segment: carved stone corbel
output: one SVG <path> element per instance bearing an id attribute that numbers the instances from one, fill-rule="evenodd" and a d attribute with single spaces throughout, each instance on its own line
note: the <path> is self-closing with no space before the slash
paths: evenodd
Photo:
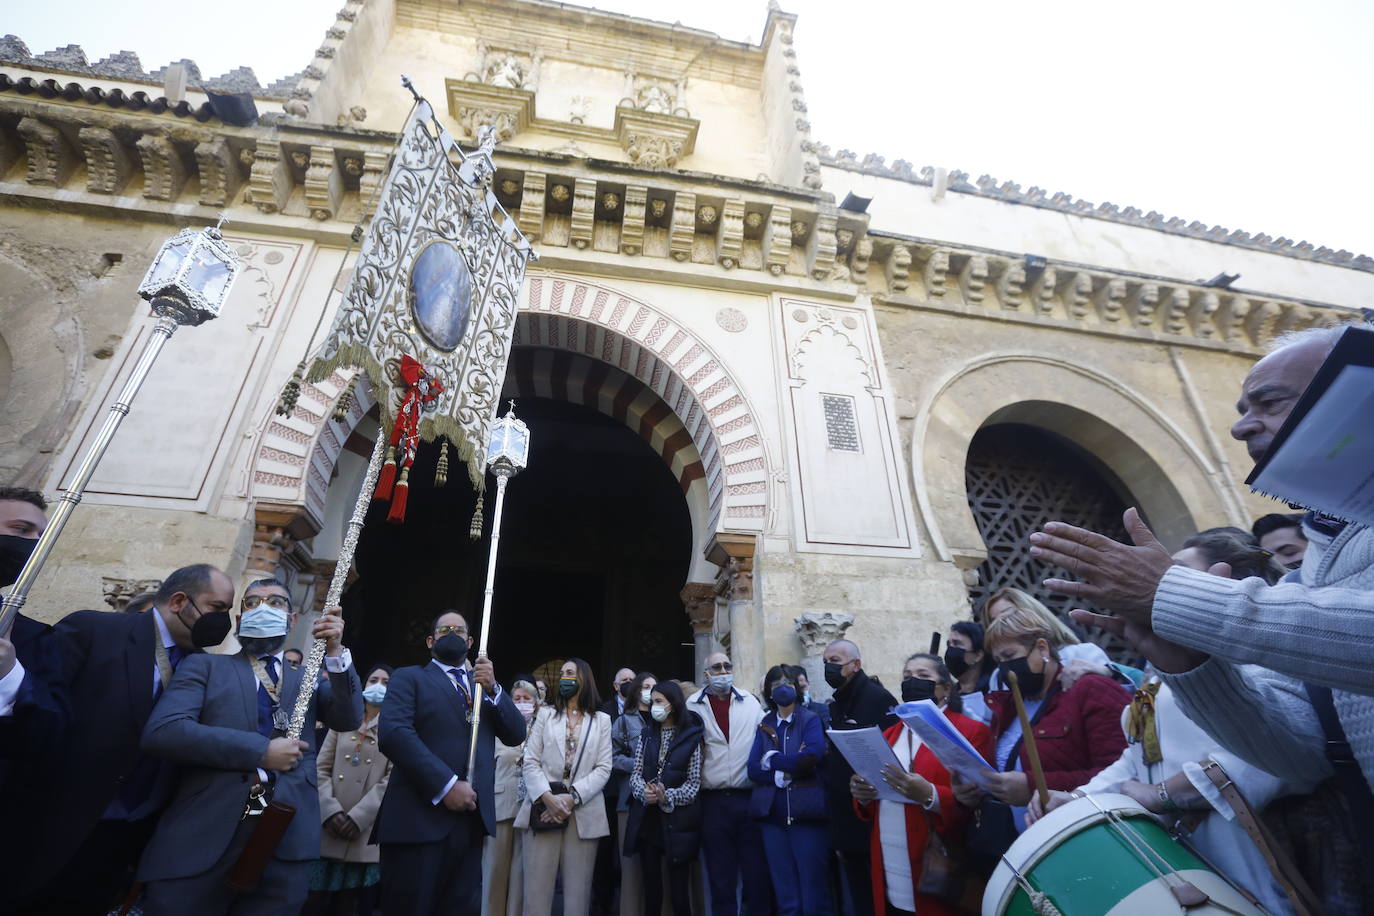
<path id="1" fill-rule="evenodd" d="M 987 258 L 981 255 L 973 255 L 968 257 L 959 277 L 959 285 L 965 301 L 981 305 L 985 297 L 985 289 L 989 271 Z"/>
<path id="2" fill-rule="evenodd" d="M 262 212 L 270 214 L 278 212 L 285 206 L 293 184 L 289 165 L 279 141 L 268 139 L 258 139 L 249 180 L 249 191 L 252 203 Z"/>
<path id="3" fill-rule="evenodd" d="M 1003 308 L 1014 310 L 1019 309 L 1023 303 L 1024 297 L 1024 287 L 1027 277 L 1026 269 L 1022 263 L 1014 261 L 1003 263 L 996 285 L 998 299 Z"/>
<path id="4" fill-rule="evenodd" d="M 63 187 L 77 164 L 77 156 L 61 131 L 34 118 L 26 117 L 18 121 L 17 132 L 25 143 L 27 155 L 27 183 L 35 185 Z"/>
<path id="5" fill-rule="evenodd" d="M 449 112 L 458 123 L 467 139 L 475 141 L 482 125 L 491 125 L 498 142 L 504 142 L 527 128 L 534 118 L 535 94 L 532 90 L 508 85 L 492 85 L 477 81 L 447 79 L 446 84 Z"/>
<path id="6" fill-rule="evenodd" d="M 632 186 L 626 188 L 624 197 L 621 242 L 621 251 L 628 255 L 637 255 L 642 251 L 645 225 L 645 215 L 648 191 L 646 186 Z"/>
<path id="7" fill-rule="evenodd" d="M 570 225 L 570 243 L 579 250 L 591 247 L 593 238 L 596 198 L 596 182 L 592 179 L 579 178 L 575 180 Z"/>
<path id="8" fill-rule="evenodd" d="M 616 110 L 614 131 L 629 159 L 637 164 L 662 168 L 675 167 L 680 159 L 689 155 L 693 152 L 699 124 L 697 120 L 668 113 L 641 110 L 621 104 Z"/>
<path id="9" fill-rule="evenodd" d="M 280 578 L 280 570 L 285 560 L 295 549 L 298 544 L 319 532 L 319 526 L 311 520 L 304 507 L 260 502 L 254 506 L 254 532 L 244 573 L 243 585 L 260 578 Z"/>
<path id="10" fill-rule="evenodd" d="M 200 188 L 200 203 L 207 206 L 218 207 L 227 206 L 237 192 L 243 181 L 240 160 L 224 138 L 220 137 L 199 143 L 195 149 Z"/>
<path id="11" fill-rule="evenodd" d="M 930 252 L 923 270 L 923 278 L 925 283 L 927 298 L 942 298 L 947 290 L 947 277 L 950 264 L 949 252 L 943 249 L 935 249 Z"/>
<path id="12" fill-rule="evenodd" d="M 821 209 L 817 214 L 815 223 L 810 235 L 807 253 L 808 269 L 813 279 L 824 280 L 829 278 L 834 267 L 838 244 L 836 235 L 837 223 L 837 216 L 833 209 Z"/>
<path id="13" fill-rule="evenodd" d="M 761 242 L 766 269 L 774 276 L 782 276 L 790 259 L 792 247 L 792 208 L 787 206 L 774 205 L 764 226 Z"/>
<path id="14" fill-rule="evenodd" d="M 695 193 L 680 191 L 675 194 L 670 233 L 670 254 L 675 261 L 684 262 L 690 260 L 695 233 L 697 199 Z"/>
<path id="15" fill-rule="evenodd" d="M 910 267 L 912 262 L 911 250 L 902 244 L 895 244 L 884 266 L 885 279 L 890 293 L 898 295 L 905 294 L 909 286 Z"/>
<path id="16" fill-rule="evenodd" d="M 737 199 L 727 199 L 723 204 L 717 230 L 717 263 L 728 270 L 738 265 L 741 253 L 744 233 L 744 218 L 745 202 Z"/>
<path id="17" fill-rule="evenodd" d="M 523 183 L 520 206 L 516 216 L 518 227 L 532 243 L 541 239 L 544 223 L 546 204 L 546 188 L 547 176 L 542 172 L 526 171 L 523 176 Z"/>
<path id="18" fill-rule="evenodd" d="M 343 192 L 342 176 L 335 159 L 334 151 L 331 147 L 311 146 L 303 185 L 306 202 L 314 219 L 322 221 L 329 219 L 338 211 Z"/>
<path id="19" fill-rule="evenodd" d="M 87 125 L 78 132 L 87 166 L 87 188 L 89 192 L 114 195 L 123 190 L 133 172 L 134 162 L 128 151 L 111 129 Z"/>
<path id="20" fill-rule="evenodd" d="M 1138 289 L 1135 296 L 1133 309 L 1136 326 L 1148 328 L 1154 324 L 1159 301 L 1159 286 L 1154 283 L 1143 283 Z"/>
<path id="21" fill-rule="evenodd" d="M 168 201 L 174 200 L 179 196 L 187 177 L 187 171 L 175 144 L 168 138 L 152 134 L 144 134 L 136 143 L 143 163 L 144 181 L 143 195 L 146 199 Z"/>

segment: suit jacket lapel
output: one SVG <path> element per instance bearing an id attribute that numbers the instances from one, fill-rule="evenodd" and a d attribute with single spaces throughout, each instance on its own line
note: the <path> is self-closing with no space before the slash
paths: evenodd
<path id="1" fill-rule="evenodd" d="M 161 638 L 152 615 L 158 613 L 155 609 L 151 609 L 135 619 L 129 630 L 129 643 L 125 654 L 127 687 L 129 692 L 129 708 L 132 712 L 131 721 L 136 731 L 140 734 L 150 715 L 153 703 L 153 689 L 152 674 L 155 664 L 153 639 Z"/>
<path id="2" fill-rule="evenodd" d="M 467 720 L 467 707 L 464 699 L 455 685 L 452 677 L 442 668 L 438 664 L 431 662 L 426 666 L 430 673 L 430 676 L 449 698 L 461 720 L 466 726 Z"/>
<path id="3" fill-rule="evenodd" d="M 246 653 L 241 650 L 234 658 L 234 668 L 236 672 L 245 715 L 246 729 L 256 732 L 258 728 L 258 682 Z"/>

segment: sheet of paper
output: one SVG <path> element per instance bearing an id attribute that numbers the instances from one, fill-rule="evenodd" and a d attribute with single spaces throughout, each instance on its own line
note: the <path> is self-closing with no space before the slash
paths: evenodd
<path id="1" fill-rule="evenodd" d="M 1374 368 L 1350 364 L 1343 369 L 1251 484 L 1256 490 L 1345 519 L 1374 525 Z"/>
<path id="2" fill-rule="evenodd" d="M 882 769 L 887 764 L 903 767 L 880 730 L 876 727 L 849 730 L 828 730 L 827 733 L 832 742 L 849 763 L 853 770 L 877 789 L 880 800 L 909 804 L 913 802 L 892 788 L 882 778 Z"/>
<path id="3" fill-rule="evenodd" d="M 987 778 L 996 771 L 945 716 L 938 706 L 930 699 L 896 706 L 895 713 L 913 731 L 951 773 L 957 773 L 964 780 L 986 788 Z"/>

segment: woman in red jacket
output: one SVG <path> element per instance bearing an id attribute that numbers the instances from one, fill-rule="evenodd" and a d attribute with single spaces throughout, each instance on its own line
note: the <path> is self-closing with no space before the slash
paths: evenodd
<path id="1" fill-rule="evenodd" d="M 998 665 L 1005 683 L 1009 672 L 1017 674 L 1048 789 L 1070 790 L 1090 779 L 1120 756 L 1126 741 L 1120 725 L 1121 713 L 1132 697 L 1119 684 L 1100 674 L 1084 674 L 1066 691 L 1059 682 L 1058 636 L 1033 614 L 1017 608 L 1002 615 L 987 628 L 984 648 Z M 996 751 L 991 761 L 997 769 L 989 795 L 1011 807 L 1016 833 L 1024 830 L 1024 812 L 1033 791 L 1031 768 L 1015 706 L 1009 689 L 987 694 Z M 962 804 L 975 808 L 983 795 L 976 787 L 961 783 L 956 794 Z"/>
<path id="2" fill-rule="evenodd" d="M 950 775 L 916 734 L 899 721 L 883 733 L 906 768 L 889 765 L 884 771 L 885 783 L 917 803 L 908 805 L 878 800 L 876 789 L 856 774 L 849 783 L 859 817 L 874 824 L 870 840 L 875 916 L 899 916 L 916 912 L 924 916 L 954 916 L 958 911 L 939 899 L 917 892 L 929 831 L 933 827 L 942 837 L 953 838 L 966 822 L 969 813 L 956 802 L 951 788 Z M 988 759 L 992 749 L 991 731 L 984 725 L 959 713 L 960 700 L 954 679 L 942 660 L 933 655 L 917 654 L 905 661 L 901 691 L 904 703 L 930 698 L 944 708 L 949 721 Z"/>

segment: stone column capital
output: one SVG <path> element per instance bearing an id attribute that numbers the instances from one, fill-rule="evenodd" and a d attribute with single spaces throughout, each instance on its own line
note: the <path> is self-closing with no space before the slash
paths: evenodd
<path id="1" fill-rule="evenodd" d="M 830 611 L 807 611 L 794 619 L 794 627 L 808 656 L 818 656 L 830 642 L 842 638 L 855 619 L 852 614 Z"/>
<path id="2" fill-rule="evenodd" d="M 711 633 L 714 628 L 716 605 L 716 586 L 711 583 L 689 583 L 681 590 L 680 595 L 694 634 Z"/>

